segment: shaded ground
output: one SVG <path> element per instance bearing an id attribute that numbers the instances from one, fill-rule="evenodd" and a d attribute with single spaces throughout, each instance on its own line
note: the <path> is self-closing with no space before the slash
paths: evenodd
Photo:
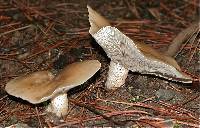
<path id="1" fill-rule="evenodd" d="M 0 0 L 0 87 L 0 127 L 3 127 L 18 123 L 24 123 L 33 127 L 51 127 L 58 126 L 56 127 L 117 126 L 113 120 L 128 126 L 139 127 L 199 127 L 200 102 L 199 85 L 197 84 L 190 85 L 168 81 L 154 76 L 144 75 L 130 72 L 125 85 L 115 91 L 109 91 L 105 89 L 104 85 L 107 75 L 109 60 L 104 52 L 91 37 L 88 32 L 89 25 L 86 6 L 88 3 L 101 14 L 111 20 L 111 22 L 126 34 L 133 39 L 144 42 L 160 51 L 165 51 L 167 47 L 176 35 L 198 18 L 199 13 L 197 0 L 185 1 L 177 1 L 165 0 L 161 2 L 149 1 L 148 2 L 121 0 L 117 1 L 113 0 L 103 0 L 99 1 L 95 0 L 87 1 L 77 0 L 76 2 L 70 1 L 52 1 L 48 0 L 30 1 L 20 1 L 16 0 L 8 1 Z M 28 73 L 47 69 L 56 72 L 63 68 L 64 66 L 73 62 L 88 59 L 98 59 L 102 64 L 102 68 L 93 78 L 80 87 L 73 89 L 69 92 L 70 98 L 70 108 L 69 115 L 61 121 L 59 120 L 52 122 L 50 118 L 44 112 L 47 102 L 37 105 L 33 105 L 29 103 L 8 95 L 4 90 L 6 83 L 13 78 Z M 176 59 L 184 71 L 190 74 L 192 77 L 197 79 L 200 71 L 199 52 L 199 33 L 195 38 L 189 42 L 178 55 Z M 102 113 L 111 119 L 103 119 Z M 90 106 L 77 106 L 83 103 Z M 95 114 L 94 110 L 100 112 L 99 114 Z M 93 112 L 89 111 L 91 106 Z"/>

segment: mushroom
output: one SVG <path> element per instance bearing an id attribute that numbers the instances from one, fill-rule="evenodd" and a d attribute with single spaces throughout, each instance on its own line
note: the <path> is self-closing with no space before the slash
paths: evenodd
<path id="1" fill-rule="evenodd" d="M 23 99 L 33 104 L 37 104 L 48 100 L 51 99 L 51 102 L 47 109 L 47 111 L 55 114 L 59 117 L 64 116 L 67 114 L 68 106 L 68 101 L 67 94 L 66 92 L 72 88 L 73 88 L 84 83 L 85 82 L 91 77 L 100 69 L 101 65 L 99 61 L 97 60 L 85 60 L 87 61 L 77 62 L 73 63 L 65 67 L 58 75 L 53 78 L 53 76 L 47 71 L 36 72 L 28 75 L 22 76 L 8 82 L 5 88 L 5 89 L 8 93 L 9 94 Z"/>
<path id="2" fill-rule="evenodd" d="M 185 83 L 192 83 L 192 78 L 182 72 L 179 66 L 175 60 L 171 57 L 170 57 L 158 52 L 152 48 L 142 43 L 136 42 L 132 40 L 117 29 L 117 28 L 110 26 L 109 22 L 103 17 L 91 8 L 92 7 L 87 6 L 89 14 L 89 21 L 91 26 L 89 32 L 99 45 L 103 48 L 107 55 L 111 60 L 109 68 L 108 75 L 106 83 L 106 87 L 110 89 L 115 89 L 119 87 L 124 84 L 128 74 L 129 70 L 133 72 L 139 72 L 142 74 L 151 74 L 168 79 L 174 81 L 179 81 Z"/>

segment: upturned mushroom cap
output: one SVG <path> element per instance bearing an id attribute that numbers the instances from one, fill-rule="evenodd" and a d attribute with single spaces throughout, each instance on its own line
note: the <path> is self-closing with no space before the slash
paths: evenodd
<path id="1" fill-rule="evenodd" d="M 171 65 L 176 68 L 176 69 L 181 70 L 179 65 L 178 64 L 175 59 L 169 56 L 164 55 L 166 54 L 161 54 L 161 53 L 156 51 L 156 50 L 145 44 L 144 43 L 134 42 L 139 50 L 147 57 L 157 60 L 163 61 L 165 63 Z"/>
<path id="2" fill-rule="evenodd" d="M 152 48 L 144 44 L 135 42 L 118 30 L 117 28 L 109 26 L 107 22 L 106 23 L 102 22 L 99 22 L 99 19 L 103 16 L 99 16 L 99 14 L 93 10 L 89 9 L 88 8 L 89 16 L 89 22 L 91 22 L 90 18 L 91 20 L 92 18 L 92 23 L 89 31 L 96 41 L 104 50 L 107 54 L 108 57 L 114 62 L 124 66 L 125 68 L 134 72 L 139 72 L 143 74 L 153 74 L 157 76 L 163 77 L 170 80 L 180 81 L 186 83 L 190 83 L 192 82 L 192 78 L 182 72 L 181 71 L 179 66 L 175 60 L 171 57 L 165 55 L 158 52 Z M 96 24 L 96 26 L 103 26 L 102 28 L 98 27 L 98 29 L 92 24 Z M 96 34 L 92 32 L 97 31 Z M 105 18 L 103 18 L 104 20 L 105 22 Z"/>
<path id="3" fill-rule="evenodd" d="M 52 79 L 52 75 L 48 76 L 49 74 L 50 73 L 45 73 L 41 72 L 38 76 L 38 73 L 34 73 L 24 77 L 20 77 L 16 79 L 10 81 L 6 86 L 6 91 L 11 95 L 21 98 L 30 102 L 31 103 L 35 104 L 40 103 L 49 99 L 57 95 L 62 92 L 67 91 L 72 88 L 84 83 L 86 81 L 91 77 L 100 69 L 101 65 L 99 61 L 97 60 L 88 60 L 86 61 L 85 61 L 73 63 L 64 68 L 59 74 Z M 44 74 L 48 74 L 48 75 L 44 75 Z M 49 83 L 46 81 L 50 81 Z M 45 81 L 44 83 L 42 82 Z"/>
<path id="4" fill-rule="evenodd" d="M 103 27 L 107 26 L 111 26 L 110 25 L 109 21 L 94 10 L 88 5 L 87 6 L 89 14 L 89 21 L 91 26 L 90 30 L 89 30 L 91 34 L 95 34 L 97 31 Z"/>

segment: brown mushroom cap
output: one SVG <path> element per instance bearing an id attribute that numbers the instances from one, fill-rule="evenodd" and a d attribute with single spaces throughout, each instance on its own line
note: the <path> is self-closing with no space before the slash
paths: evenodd
<path id="1" fill-rule="evenodd" d="M 56 76 L 51 80 L 50 78 L 48 79 L 49 83 L 45 82 L 42 85 L 42 82 L 37 83 L 36 81 L 45 81 L 41 73 L 38 74 L 40 75 L 34 75 L 35 73 L 29 75 L 29 77 L 21 77 L 10 81 L 6 86 L 6 91 L 11 95 L 15 95 L 13 96 L 19 97 L 30 102 L 31 103 L 35 104 L 40 103 L 49 99 L 59 94 L 60 92 L 67 91 L 72 88 L 84 83 L 85 82 L 91 77 L 100 69 L 101 65 L 99 61 L 97 60 L 88 60 L 86 61 L 78 62 L 71 64 L 66 67 Z"/>
<path id="2" fill-rule="evenodd" d="M 54 76 L 48 71 L 38 71 L 40 72 L 36 72 L 22 76 L 16 78 L 10 81 L 6 84 L 5 90 L 6 90 L 8 94 L 21 98 L 28 101 L 32 101 L 36 96 L 40 95 L 45 89 L 47 84 L 48 83 L 52 80 Z M 30 102 L 32 103 L 34 102 Z"/>

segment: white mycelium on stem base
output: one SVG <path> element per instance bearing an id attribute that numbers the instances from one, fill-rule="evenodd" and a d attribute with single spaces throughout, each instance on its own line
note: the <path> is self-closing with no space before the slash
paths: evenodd
<path id="1" fill-rule="evenodd" d="M 55 97 L 51 99 L 51 103 L 49 105 L 47 109 L 47 112 L 55 113 L 56 115 L 56 116 L 60 117 L 66 115 L 68 111 L 67 110 L 69 109 L 65 109 L 68 107 L 68 102 L 67 93 L 62 93 L 60 94 Z"/>
<path id="2" fill-rule="evenodd" d="M 114 89 L 124 84 L 129 69 L 133 72 L 139 72 L 143 74 L 152 74 L 161 77 L 163 77 L 169 80 L 179 81 L 185 83 L 192 83 L 192 78 L 181 72 L 180 68 L 176 61 L 172 58 L 156 51 L 150 47 L 144 44 L 135 42 L 121 32 L 116 28 L 109 25 L 109 22 L 95 11 L 88 6 L 89 17 L 89 21 L 91 26 L 89 32 L 99 45 L 103 48 L 107 55 L 111 59 L 111 63 L 109 67 L 109 71 L 107 79 L 106 86 L 110 89 Z"/>

